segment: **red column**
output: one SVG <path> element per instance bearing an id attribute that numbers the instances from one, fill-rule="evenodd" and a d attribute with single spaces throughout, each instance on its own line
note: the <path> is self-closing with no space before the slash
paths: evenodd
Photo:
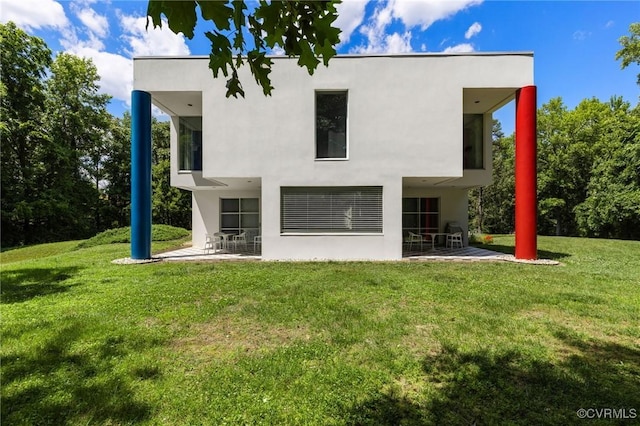
<path id="1" fill-rule="evenodd" d="M 515 255 L 516 259 L 537 259 L 537 172 L 536 167 L 537 147 L 536 114 L 537 110 L 536 91 L 536 86 L 527 86 L 517 90 L 516 97 L 515 148 Z"/>

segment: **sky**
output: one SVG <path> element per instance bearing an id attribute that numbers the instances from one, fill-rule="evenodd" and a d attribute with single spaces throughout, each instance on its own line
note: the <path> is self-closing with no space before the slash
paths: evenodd
<path id="1" fill-rule="evenodd" d="M 338 6 L 339 16 L 336 24 L 342 31 L 338 53 L 347 54 L 367 53 L 532 51 L 534 55 L 534 77 L 538 90 L 538 107 L 556 97 L 561 97 L 568 108 L 574 108 L 582 99 L 595 97 L 605 102 L 616 94 L 635 105 L 639 102 L 640 88 L 636 83 L 636 76 L 640 71 L 636 64 L 622 71 L 614 56 L 620 48 L 619 37 L 629 34 L 629 24 L 640 21 L 640 1 L 515 1 L 471 0 L 395 0 L 379 1 L 345 0 Z M 145 29 L 147 1 L 110 0 L 106 1 L 86 0 L 57 1 L 51 0 L 0 0 L 0 22 L 12 21 L 29 34 L 43 38 L 53 53 L 67 52 L 92 59 L 101 77 L 101 91 L 113 96 L 108 110 L 117 117 L 129 109 L 133 75 L 132 58 L 137 56 L 182 55 L 209 55 L 210 45 L 203 33 L 208 29 L 205 22 L 199 23 L 193 40 L 174 34 L 166 27 Z M 512 103 L 495 113 L 507 135 L 513 131 L 514 108 Z"/>

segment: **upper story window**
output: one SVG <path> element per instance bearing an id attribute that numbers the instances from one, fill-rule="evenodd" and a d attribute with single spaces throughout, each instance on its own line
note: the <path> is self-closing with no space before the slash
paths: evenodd
<path id="1" fill-rule="evenodd" d="M 197 171 L 202 170 L 202 116 L 196 116 L 192 117 L 179 117 L 178 145 L 179 155 L 179 170 Z"/>
<path id="2" fill-rule="evenodd" d="M 483 169 L 483 160 L 484 146 L 483 142 L 484 138 L 484 118 L 483 114 L 463 114 L 463 163 L 464 169 Z"/>
<path id="3" fill-rule="evenodd" d="M 318 91 L 316 94 L 316 159 L 347 159 L 347 91 L 333 92 Z"/>

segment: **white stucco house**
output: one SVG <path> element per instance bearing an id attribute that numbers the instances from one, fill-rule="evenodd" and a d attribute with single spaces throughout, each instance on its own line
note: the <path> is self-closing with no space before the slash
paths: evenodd
<path id="1" fill-rule="evenodd" d="M 403 242 L 409 233 L 444 232 L 448 223 L 455 222 L 468 230 L 468 189 L 491 183 L 492 164 L 491 147 L 492 112 L 514 99 L 522 89 L 533 88 L 533 98 L 524 106 L 516 105 L 516 131 L 530 136 L 533 121 L 533 159 L 530 153 L 520 155 L 524 170 L 533 168 L 535 186 L 535 89 L 533 78 L 533 53 L 494 53 L 339 56 L 331 59 L 329 67 L 319 67 L 311 77 L 296 64 L 296 58 L 274 57 L 271 77 L 274 88 L 272 97 L 265 97 L 246 68 L 241 70 L 246 99 L 225 98 L 225 79 L 214 79 L 208 66 L 208 57 L 142 57 L 134 59 L 134 90 L 149 93 L 151 102 L 171 117 L 171 184 L 192 192 L 193 246 L 203 248 L 206 234 L 248 232 L 250 245 L 254 236 L 261 235 L 262 258 L 266 260 L 337 259 L 395 260 L 403 257 Z M 521 226 L 533 227 L 535 245 L 535 188 L 533 217 L 522 216 Z"/>

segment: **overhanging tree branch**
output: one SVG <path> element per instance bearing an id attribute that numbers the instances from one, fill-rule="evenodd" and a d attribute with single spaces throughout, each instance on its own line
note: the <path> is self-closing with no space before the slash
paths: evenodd
<path id="1" fill-rule="evenodd" d="M 238 75 L 238 68 L 247 63 L 253 76 L 265 95 L 270 95 L 273 89 L 269 75 L 273 61 L 265 55 L 270 49 L 281 48 L 288 57 L 298 57 L 298 65 L 306 68 L 311 76 L 321 61 L 326 67 L 331 58 L 336 55 L 335 47 L 339 42 L 339 29 L 332 25 L 337 17 L 336 5 L 341 0 L 319 1 L 272 1 L 260 0 L 257 7 L 251 12 L 247 12 L 248 8 L 244 0 L 224 1 L 180 1 L 150 0 L 148 4 L 147 16 L 147 29 L 151 21 L 154 27 L 162 27 L 162 15 L 166 16 L 169 29 L 175 33 L 181 32 L 189 39 L 193 38 L 197 19 L 196 7 L 200 8 L 202 18 L 211 22 L 213 29 L 204 33 L 211 42 L 211 49 L 209 66 L 216 79 L 221 73 L 228 78 L 226 96 L 244 96 L 244 91 Z M 247 49 L 246 32 L 251 36 L 253 47 Z"/>

